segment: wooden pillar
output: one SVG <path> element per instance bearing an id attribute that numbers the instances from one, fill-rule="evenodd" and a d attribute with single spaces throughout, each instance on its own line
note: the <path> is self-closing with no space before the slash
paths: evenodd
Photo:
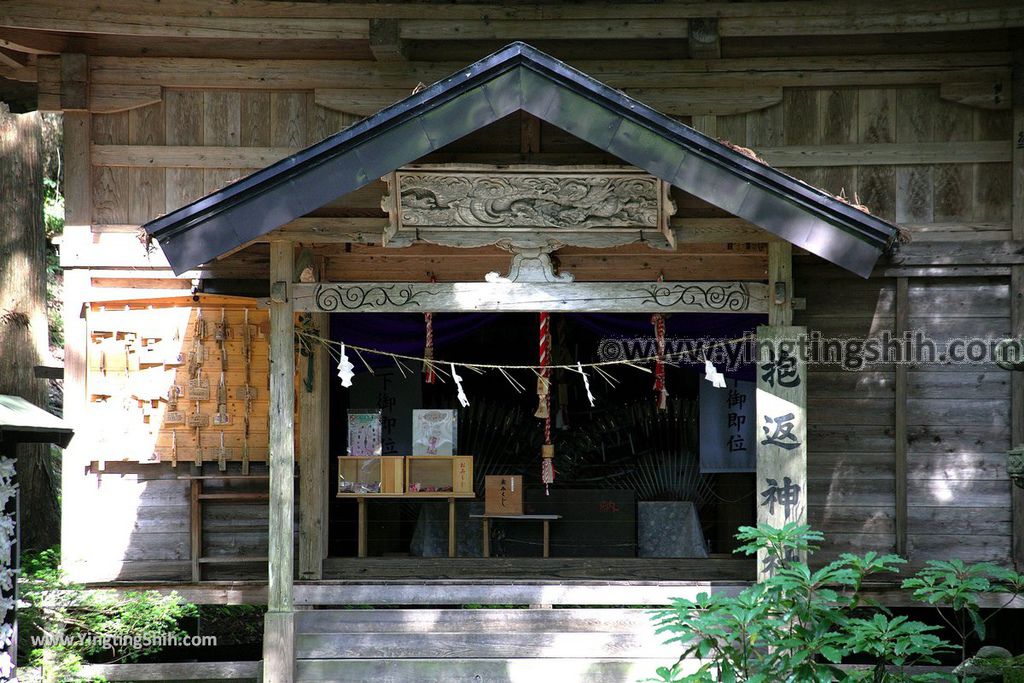
<path id="1" fill-rule="evenodd" d="M 769 325 L 782 326 L 792 325 L 793 315 L 792 303 L 793 291 L 792 256 L 792 245 L 784 241 L 770 242 L 768 246 Z"/>
<path id="2" fill-rule="evenodd" d="M 293 279 L 294 251 L 292 244 L 286 241 L 273 241 L 270 248 L 270 315 L 269 486 L 270 492 L 268 542 L 269 583 L 268 588 L 268 611 L 265 618 L 263 657 L 263 683 L 291 683 L 294 675 L 293 552 L 294 520 L 294 423 L 295 413 L 294 310 L 290 291 Z"/>
<path id="3" fill-rule="evenodd" d="M 1014 240 L 1024 240 L 1024 48 L 1013 52 L 1012 102 L 1013 106 L 1012 153 L 1012 236 Z M 1012 556 L 1018 570 L 1024 569 L 1024 490 L 1011 483 L 1012 513 Z M 1024 444 L 1024 372 L 1011 372 L 1011 448 Z M 1011 268 L 1011 337 L 1024 338 L 1024 266 L 1014 264 Z"/>
<path id="4" fill-rule="evenodd" d="M 1010 481 L 1012 510 L 1012 557 L 1018 571 L 1024 570 L 1024 490 Z M 1024 266 L 1014 264 L 1011 268 L 1010 296 L 1011 314 L 1011 337 L 1019 339 L 1024 338 Z M 1024 372 L 1012 371 L 1011 376 L 1011 448 L 1024 444 Z M 1014 196 L 1015 203 L 1021 200 L 1020 194 Z"/>
<path id="5" fill-rule="evenodd" d="M 88 271 L 83 269 L 65 269 L 63 312 L 65 345 L 63 395 L 63 417 L 67 425 L 77 431 L 83 429 L 83 418 L 86 405 L 86 365 L 87 331 L 82 309 L 84 302 L 88 299 L 91 282 Z M 63 151 L 65 187 L 65 231 L 81 230 L 87 232 L 91 230 L 92 211 L 91 164 L 90 150 L 91 138 L 91 115 L 86 112 L 65 112 L 63 119 Z M 72 577 L 79 577 L 93 537 L 89 519 L 85 515 L 64 514 L 61 519 L 61 538 L 62 564 Z M 88 484 L 84 470 L 87 458 L 81 455 L 81 446 L 88 446 L 80 439 L 73 439 L 62 455 L 62 504 L 65 510 L 84 510 L 87 504 L 81 500 Z"/>
<path id="6" fill-rule="evenodd" d="M 806 394 L 807 376 L 806 359 L 797 341 L 806 336 L 806 328 L 789 326 L 761 326 L 757 328 L 758 358 L 755 423 L 757 435 L 756 468 L 757 523 L 779 528 L 788 523 L 807 524 L 807 495 Z M 776 567 L 760 552 L 757 561 L 757 577 L 761 580 L 771 575 Z M 806 561 L 806 557 L 787 558 Z"/>
<path id="7" fill-rule="evenodd" d="M 299 478 L 299 545 L 298 574 L 304 580 L 322 580 L 323 559 L 325 554 L 323 529 L 326 525 L 328 505 L 326 480 L 328 476 L 330 355 L 325 348 L 315 346 L 313 359 L 312 386 L 308 387 L 300 381 L 299 396 L 300 431 L 299 440 L 300 455 Z M 311 312 L 313 326 L 323 338 L 329 338 L 330 314 Z M 300 370 L 305 375 L 306 367 Z"/>
<path id="8" fill-rule="evenodd" d="M 758 357 L 755 426 L 757 437 L 755 491 L 757 503 L 757 523 L 780 527 L 789 522 L 807 524 L 807 492 L 806 400 L 807 368 L 803 350 L 795 343 L 806 336 L 806 327 L 792 327 L 792 248 L 788 242 L 769 243 L 768 281 L 769 285 L 769 326 L 757 327 Z M 772 574 L 774 568 L 761 553 L 757 558 L 757 575 L 760 580 Z"/>
<path id="9" fill-rule="evenodd" d="M 908 532 L 907 472 L 908 440 L 907 423 L 908 367 L 901 356 L 895 370 L 894 440 L 895 444 L 895 552 L 905 558 L 909 557 Z M 905 276 L 896 279 L 895 336 L 900 340 L 909 329 L 909 280 Z"/>

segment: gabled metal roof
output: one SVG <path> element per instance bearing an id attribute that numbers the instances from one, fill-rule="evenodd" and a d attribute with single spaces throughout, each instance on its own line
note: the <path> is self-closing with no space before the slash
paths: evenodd
<path id="1" fill-rule="evenodd" d="M 0 443 L 53 443 L 63 447 L 67 446 L 73 435 L 73 430 L 66 425 L 63 420 L 37 407 L 21 397 L 0 394 Z"/>
<path id="2" fill-rule="evenodd" d="M 328 138 L 144 226 L 159 243 L 176 274 L 209 261 L 429 153 L 521 109 L 708 202 L 865 278 L 897 232 L 895 226 L 779 171 L 646 106 L 526 44 L 517 42 Z"/>

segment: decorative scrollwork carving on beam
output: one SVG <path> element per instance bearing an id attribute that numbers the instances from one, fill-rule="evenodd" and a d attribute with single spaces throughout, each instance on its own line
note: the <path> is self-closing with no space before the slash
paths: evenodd
<path id="1" fill-rule="evenodd" d="M 726 311 L 737 312 L 749 310 L 751 302 L 749 287 L 743 283 L 717 284 L 710 285 L 679 283 L 670 285 L 655 284 L 636 291 L 648 294 L 643 302 L 666 308 L 674 307 L 681 304 L 711 311 Z"/>
<path id="2" fill-rule="evenodd" d="M 679 282 L 662 284 L 606 282 L 512 282 L 501 280 L 494 282 L 472 283 L 346 283 L 292 284 L 291 293 L 296 311 L 347 312 L 401 312 L 412 311 L 449 312 L 468 311 L 521 312 L 551 311 L 564 312 L 678 313 L 695 312 L 746 313 L 767 313 L 769 287 L 761 282 Z"/>
<path id="3" fill-rule="evenodd" d="M 326 312 L 335 312 L 343 309 L 351 311 L 384 307 L 397 308 L 422 306 L 421 297 L 428 297 L 434 294 L 428 290 L 409 284 L 383 285 L 327 285 L 323 284 L 316 287 L 315 300 L 318 310 Z"/>

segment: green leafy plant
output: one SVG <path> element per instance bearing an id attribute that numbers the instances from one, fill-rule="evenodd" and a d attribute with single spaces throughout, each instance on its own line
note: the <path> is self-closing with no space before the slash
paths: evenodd
<path id="1" fill-rule="evenodd" d="M 19 581 L 22 604 L 19 609 L 19 651 L 28 653 L 26 665 L 41 668 L 43 681 L 80 681 L 77 672 L 87 658 L 102 655 L 110 661 L 133 661 L 161 650 L 168 638 L 187 635 L 179 624 L 182 619 L 196 615 L 195 606 L 185 602 L 175 593 L 164 595 L 156 591 L 134 592 L 119 594 L 112 591 L 89 591 L 69 581 L 59 567 L 60 555 L 58 547 L 35 553 L 26 553 L 22 559 L 22 575 Z"/>
<path id="2" fill-rule="evenodd" d="M 878 611 L 870 619 L 850 618 L 845 621 L 844 630 L 847 637 L 846 648 L 849 653 L 865 654 L 875 658 L 876 664 L 870 674 L 870 680 L 876 682 L 885 681 L 888 674 L 887 665 L 893 665 L 901 669 L 908 664 L 939 663 L 936 654 L 950 651 L 950 645 L 933 633 L 941 628 L 910 620 L 904 616 L 893 617 Z"/>
<path id="3" fill-rule="evenodd" d="M 904 580 L 901 587 L 912 592 L 915 599 L 936 607 L 938 615 L 958 635 L 960 646 L 961 656 L 966 659 L 968 645 L 972 638 L 982 641 L 986 636 L 986 625 L 998 612 L 1024 593 L 1024 575 L 990 563 L 967 564 L 960 560 L 930 561 L 914 577 Z M 985 595 L 1004 600 L 1003 604 L 984 616 L 981 612 L 981 601 Z M 952 610 L 952 617 L 947 616 L 943 609 Z"/>
<path id="4" fill-rule="evenodd" d="M 950 647 L 932 632 L 937 628 L 891 615 L 864 599 L 861 590 L 865 580 L 875 574 L 896 572 L 905 561 L 897 556 L 870 553 L 860 556 L 847 554 L 815 571 L 799 558 L 815 550 L 824 536 L 808 527 L 790 523 L 779 529 L 766 526 L 741 528 L 737 538 L 744 543 L 736 551 L 751 555 L 760 553 L 759 562 L 773 570 L 772 576 L 734 596 L 700 594 L 696 600 L 676 599 L 670 608 L 653 613 L 658 633 L 670 634 L 669 642 L 679 643 L 684 648 L 675 665 L 658 668 L 656 681 L 679 683 L 703 683 L 713 681 L 757 683 L 871 680 L 880 683 L 900 681 L 953 680 L 937 674 L 906 676 L 901 667 L 922 663 L 935 663 L 937 655 Z M 836 666 L 849 655 L 865 655 L 875 659 L 875 667 L 847 671 Z M 699 659 L 696 671 L 688 673 L 684 668 L 687 659 Z M 877 612 L 868 619 L 862 617 L 866 609 Z"/>

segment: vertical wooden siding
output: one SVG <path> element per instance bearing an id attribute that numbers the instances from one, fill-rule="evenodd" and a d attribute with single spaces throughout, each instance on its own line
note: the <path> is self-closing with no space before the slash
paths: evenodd
<path id="1" fill-rule="evenodd" d="M 251 91 L 166 89 L 162 102 L 127 111 L 93 116 L 93 144 L 112 145 L 251 147 L 303 147 L 340 130 L 353 121 L 354 117 L 314 104 L 312 93 L 299 91 Z M 256 170 L 255 168 L 205 169 L 166 167 L 133 167 L 96 165 L 93 170 L 93 224 L 141 224 L 216 190 Z"/>
<path id="2" fill-rule="evenodd" d="M 908 400 L 909 546 L 915 560 L 946 555 L 953 539 L 964 540 L 965 557 L 1003 561 L 1009 554 L 1009 495 L 1000 453 L 1009 445 L 1007 377 L 993 368 L 928 367 L 910 371 Z M 812 367 L 809 388 L 809 510 L 811 523 L 829 535 L 821 559 L 849 550 L 892 550 L 895 536 L 894 441 L 894 371 L 889 365 L 858 372 L 832 367 Z M 1010 112 L 968 108 L 939 99 L 938 86 L 902 88 L 785 88 L 783 102 L 759 111 L 717 117 L 718 136 L 741 145 L 769 151 L 808 146 L 943 143 L 952 151 L 959 142 L 1010 141 Z M 234 147 L 302 147 L 342 128 L 356 118 L 318 105 L 310 91 L 164 89 L 162 102 L 126 112 L 92 115 L 92 142 L 97 145 L 148 145 Z M 960 239 L 984 232 L 986 237 L 1009 236 L 1010 163 L 862 164 L 855 158 L 847 165 L 789 167 L 793 175 L 868 206 L 877 216 L 909 223 L 917 239 Z M 93 556 L 125 561 L 118 572 L 99 570 L 89 580 L 188 578 L 187 483 L 153 478 L 154 466 L 139 466 L 138 474 L 91 476 L 89 500 L 98 501 L 115 486 L 130 487 L 131 510 L 101 511 L 97 523 L 131 514 L 140 526 L 125 547 L 96 547 Z M 253 169 L 97 165 L 92 168 L 93 225 L 138 225 L 241 177 Z M 813 259 L 798 260 L 795 295 L 808 300 L 795 322 L 830 336 L 862 336 L 894 327 L 894 282 L 881 279 L 863 281 Z M 910 280 L 911 324 L 935 335 L 1005 333 L 1009 326 L 1006 282 L 990 280 Z M 235 524 L 232 511 L 226 505 L 205 516 L 204 554 L 264 553 L 265 521 L 254 517 Z M 374 185 L 338 201 L 354 215 L 377 208 L 381 186 Z M 550 150 L 575 149 L 564 136 L 553 131 L 545 138 Z M 210 577 L 239 578 L 243 568 L 210 566 Z M 485 133 L 470 137 L 498 146 L 504 143 Z M 480 151 L 468 138 L 458 149 L 468 152 Z"/>

